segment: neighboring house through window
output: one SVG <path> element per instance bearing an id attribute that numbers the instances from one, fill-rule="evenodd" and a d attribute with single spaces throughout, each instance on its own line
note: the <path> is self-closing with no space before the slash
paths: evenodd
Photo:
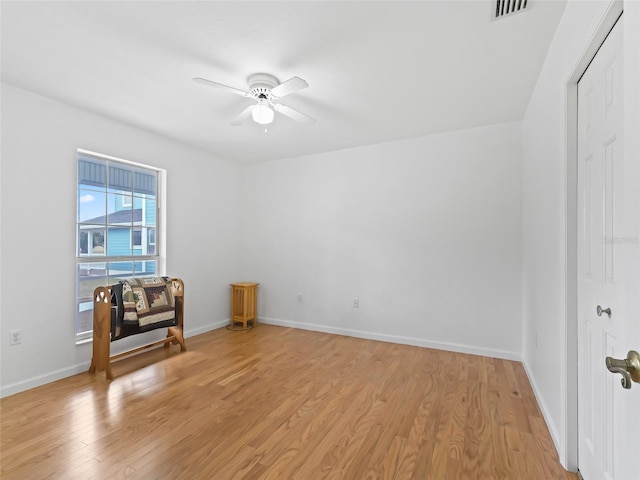
<path id="1" fill-rule="evenodd" d="M 163 262 L 158 253 L 159 193 L 160 177 L 164 172 L 158 169 L 78 149 L 77 166 L 77 217 L 76 230 L 77 234 L 76 265 L 77 276 L 76 297 L 76 340 L 81 341 L 92 337 L 93 290 L 100 285 L 111 285 L 123 277 L 163 275 Z"/>

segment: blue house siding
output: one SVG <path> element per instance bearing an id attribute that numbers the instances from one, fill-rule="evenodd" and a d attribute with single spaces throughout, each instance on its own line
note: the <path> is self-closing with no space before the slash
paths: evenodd
<path id="1" fill-rule="evenodd" d="M 131 228 L 119 228 L 109 227 L 107 234 L 107 256 L 126 256 L 131 255 Z"/>
<path id="2" fill-rule="evenodd" d="M 109 276 L 112 281 L 119 279 L 133 276 L 134 268 L 134 262 L 129 261 L 125 262 L 109 262 Z"/>
<path id="3" fill-rule="evenodd" d="M 145 274 L 152 275 L 156 274 L 156 261 L 138 261 L 134 262 L 130 261 L 125 261 L 121 262 L 109 262 L 109 279 L 114 280 L 130 277 L 135 273 L 137 275 L 144 273 Z"/>
<path id="4" fill-rule="evenodd" d="M 144 215 L 144 219 L 145 225 L 150 226 L 156 226 L 156 212 L 157 208 L 155 199 L 146 199 L 146 207 L 144 210 L 145 214 Z"/>

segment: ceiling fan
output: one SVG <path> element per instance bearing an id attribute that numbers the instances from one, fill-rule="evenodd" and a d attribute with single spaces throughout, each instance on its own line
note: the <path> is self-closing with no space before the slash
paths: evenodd
<path id="1" fill-rule="evenodd" d="M 282 114 L 296 121 L 307 124 L 315 123 L 315 119 L 299 111 L 275 101 L 288 95 L 308 87 L 308 82 L 296 76 L 280 84 L 274 76 L 263 73 L 257 73 L 248 77 L 249 90 L 245 91 L 203 78 L 192 78 L 195 82 L 205 85 L 224 88 L 238 95 L 256 100 L 256 103 L 246 108 L 236 117 L 231 121 L 231 125 L 236 126 L 240 125 L 251 116 L 255 122 L 261 125 L 270 124 L 274 118 L 274 111 Z"/>

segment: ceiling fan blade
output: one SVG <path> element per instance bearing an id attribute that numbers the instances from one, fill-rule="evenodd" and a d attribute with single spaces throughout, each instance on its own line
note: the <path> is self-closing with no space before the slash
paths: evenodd
<path id="1" fill-rule="evenodd" d="M 317 120 L 309 116 L 290 107 L 280 104 L 273 104 L 275 110 L 280 113 L 296 121 L 307 124 L 313 124 Z"/>
<path id="2" fill-rule="evenodd" d="M 237 116 L 232 120 L 230 124 L 233 126 L 238 126 L 242 124 L 252 113 L 256 105 L 251 105 L 245 109 Z"/>
<path id="3" fill-rule="evenodd" d="M 249 97 L 251 96 L 248 92 L 226 85 L 209 80 L 202 78 L 197 77 L 193 78 L 194 82 L 209 86 L 216 87 L 220 87 L 225 88 L 234 93 L 244 97 Z"/>
<path id="4" fill-rule="evenodd" d="M 278 85 L 271 90 L 271 94 L 276 97 L 281 98 L 285 96 L 300 90 L 309 87 L 308 83 L 304 80 L 296 76 Z"/>

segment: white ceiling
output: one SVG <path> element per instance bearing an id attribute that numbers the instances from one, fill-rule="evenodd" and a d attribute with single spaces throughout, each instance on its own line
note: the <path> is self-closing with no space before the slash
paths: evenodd
<path id="1" fill-rule="evenodd" d="M 201 148 L 220 156 L 248 163 L 353 147 L 521 119 L 566 1 L 530 0 L 528 11 L 492 22 L 490 1 L 355 1 L 243 2 L 191 1 L 55 2 L 1 1 L 2 81 Z M 250 120 L 236 128 L 228 123 L 252 101 L 222 90 L 197 84 L 191 78 L 200 76 L 245 90 L 248 75 L 265 71 L 284 81 L 297 74 L 311 86 L 280 101 L 317 119 L 315 126 L 304 126 L 278 114 L 268 133 Z"/>

